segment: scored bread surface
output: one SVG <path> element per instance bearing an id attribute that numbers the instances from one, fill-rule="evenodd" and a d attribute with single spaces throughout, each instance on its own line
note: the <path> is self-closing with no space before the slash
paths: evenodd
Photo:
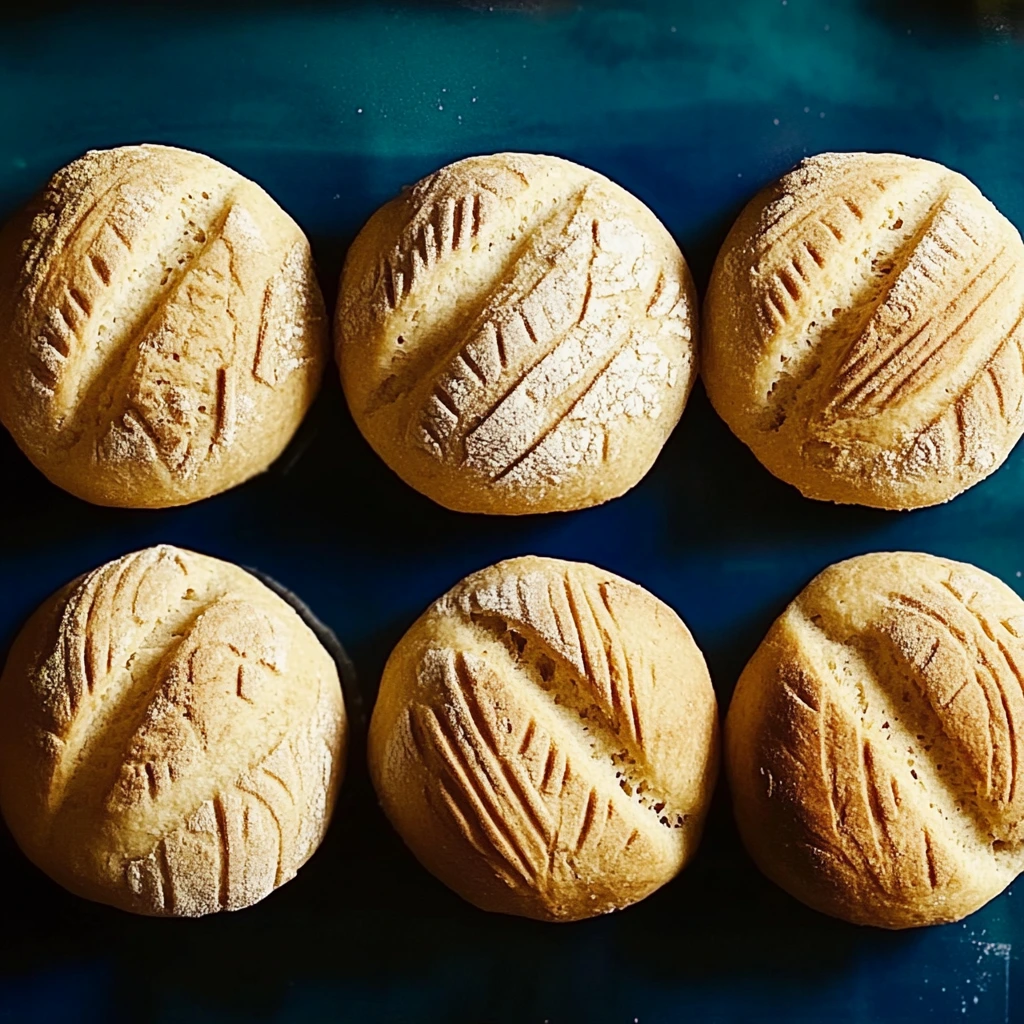
<path id="1" fill-rule="evenodd" d="M 975 567 L 924 554 L 880 552 L 830 566 L 803 591 L 777 621 L 741 676 L 726 721 L 727 765 L 741 836 L 757 864 L 777 883 L 814 908 L 857 923 L 899 928 L 958 920 L 994 898 L 1024 867 L 1024 610 L 1024 603 L 1009 587 Z"/>
<path id="2" fill-rule="evenodd" d="M 892 508 L 914 508 L 947 500 L 996 470 L 1024 431 L 1024 246 L 1016 229 L 965 177 L 933 162 L 891 154 L 835 153 L 811 157 L 753 199 L 731 231 L 716 262 L 706 302 L 702 365 L 706 388 L 717 411 L 770 471 L 814 498 Z"/>
<path id="3" fill-rule="evenodd" d="M 63 885 L 80 895 L 146 915 L 194 916 L 249 906 L 291 878 L 314 851 L 325 833 L 343 768 L 347 723 L 335 664 L 291 607 L 247 573 L 231 564 L 163 545 L 120 558 L 71 583 L 39 609 L 16 640 L 0 682 L 0 805 L 14 836 L 29 858 Z"/>
<path id="4" fill-rule="evenodd" d="M 146 145 L 92 152 L 57 172 L 39 196 L 5 228 L 0 244 L 0 418 L 32 461 L 54 482 L 85 499 L 108 505 L 159 506 L 181 504 L 224 490 L 265 469 L 287 444 L 316 392 L 327 356 L 327 324 L 306 238 L 298 227 L 260 187 L 206 156 L 167 147 Z"/>
<path id="5" fill-rule="evenodd" d="M 336 338 L 343 385 L 355 419 L 372 446 L 405 481 L 446 506 L 465 511 L 522 513 L 576 508 L 601 502 L 624 492 L 645 474 L 680 416 L 695 375 L 695 293 L 685 260 L 667 231 L 638 199 L 597 173 L 556 158 L 520 153 L 468 158 L 434 173 L 376 212 L 355 241 L 346 260 L 336 321 Z"/>
<path id="6" fill-rule="evenodd" d="M 572 920 L 607 912 L 640 900 L 673 877 L 696 851 L 717 770 L 717 707 L 703 658 L 682 622 L 667 606 L 636 585 L 591 566 L 543 558 L 521 558 L 498 564 L 468 577 L 426 611 L 398 645 L 387 663 L 370 729 L 369 760 L 375 788 L 389 818 L 421 862 L 451 888 L 484 909 L 550 920 Z"/>

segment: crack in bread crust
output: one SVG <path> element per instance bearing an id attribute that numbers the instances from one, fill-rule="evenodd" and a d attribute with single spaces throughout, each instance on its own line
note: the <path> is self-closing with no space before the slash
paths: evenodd
<path id="1" fill-rule="evenodd" d="M 553 234 L 555 238 L 583 201 L 586 189 L 574 186 L 558 197 L 554 209 L 541 208 L 525 219 L 505 252 L 494 262 L 485 278 L 478 283 L 476 294 L 460 295 L 460 306 L 453 315 L 437 323 L 418 324 L 415 336 L 394 347 L 386 367 L 387 375 L 369 399 L 366 409 L 368 415 L 403 399 L 408 400 L 410 393 L 419 390 L 422 380 L 436 380 L 457 358 L 472 359 L 474 337 L 488 322 L 488 318 L 499 303 L 495 300 L 507 289 L 506 281 L 527 255 L 541 249 Z M 445 268 L 439 259 L 426 264 L 420 279 Z M 492 232 L 488 223 L 488 232 L 474 234 L 481 242 L 488 241 Z M 477 369 L 476 374 L 486 384 L 488 375 Z M 532 329 L 525 317 L 523 329 L 532 335 Z M 496 349 L 501 350 L 500 334 L 495 340 Z M 503 369 L 507 362 L 500 358 L 499 365 Z"/>
<path id="2" fill-rule="evenodd" d="M 792 285 L 782 294 L 770 285 L 764 297 L 776 314 L 764 319 L 764 339 L 780 364 L 770 379 L 763 416 L 768 430 L 777 431 L 788 417 L 790 408 L 800 405 L 801 394 L 824 373 L 841 381 L 850 371 L 842 366 L 857 349 L 857 343 L 879 309 L 884 307 L 901 271 L 905 269 L 949 193 L 945 188 L 917 214 L 917 224 L 908 228 L 909 214 L 902 219 L 902 231 L 882 231 L 866 241 L 859 236 L 838 239 L 839 246 L 820 239 L 815 245 L 805 238 L 798 238 L 789 261 L 807 283 L 806 291 Z M 859 244 L 878 249 L 872 259 L 865 258 L 855 287 L 841 277 L 828 279 L 833 263 L 847 255 Z M 805 326 L 808 302 L 820 305 L 818 319 Z M 808 265 L 801 258 L 801 250 L 819 255 Z M 774 249 L 765 254 L 773 265 L 780 260 Z M 774 272 L 776 280 L 789 272 L 786 266 Z M 881 206 L 881 197 L 875 197 L 871 210 Z M 785 330 L 795 333 L 786 339 Z"/>

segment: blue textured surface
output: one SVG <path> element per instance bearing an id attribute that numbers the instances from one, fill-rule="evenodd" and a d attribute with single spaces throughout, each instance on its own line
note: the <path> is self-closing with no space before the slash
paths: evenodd
<path id="1" fill-rule="evenodd" d="M 647 201 L 680 240 L 701 287 L 729 223 L 752 192 L 805 154 L 828 149 L 893 149 L 941 160 L 970 175 L 1018 225 L 1024 224 L 1024 53 L 1010 35 L 980 29 L 967 17 L 939 16 L 925 4 L 748 0 L 712 4 L 648 2 L 529 12 L 437 5 L 385 9 L 366 4 L 183 4 L 163 9 L 62 7 L 0 23 L 0 217 L 12 211 L 59 166 L 89 147 L 158 140 L 209 152 L 262 183 L 311 234 L 329 302 L 345 247 L 367 215 L 401 186 L 457 156 L 498 149 L 552 151 L 604 171 Z M 295 881 L 252 910 L 194 922 L 141 920 L 70 897 L 34 870 L 1 833 L 0 1021 L 538 1022 L 1024 1020 L 1020 959 L 1024 929 L 1012 889 L 962 924 L 897 935 L 855 928 L 811 913 L 761 878 L 741 851 L 721 786 L 698 859 L 680 878 L 637 907 L 601 920 L 559 927 L 485 915 L 464 904 L 419 869 L 375 808 L 361 761 L 354 760 L 328 842 Z M 127 550 L 166 540 L 262 569 L 302 596 L 348 645 L 369 701 L 389 649 L 425 605 L 469 570 L 527 551 L 593 561 L 641 583 L 678 609 L 706 653 L 723 711 L 738 672 L 775 615 L 815 572 L 836 559 L 875 549 L 916 548 L 974 562 L 1021 590 L 1024 447 L 993 477 L 947 506 L 904 515 L 814 504 L 769 476 L 716 418 L 699 388 L 653 472 L 627 497 L 585 513 L 512 520 L 460 516 L 430 505 L 391 476 L 353 429 L 333 374 L 299 438 L 271 473 L 231 493 L 189 508 L 155 513 L 94 509 L 52 488 L 0 437 L 0 650 L 38 601 L 73 576 Z"/>

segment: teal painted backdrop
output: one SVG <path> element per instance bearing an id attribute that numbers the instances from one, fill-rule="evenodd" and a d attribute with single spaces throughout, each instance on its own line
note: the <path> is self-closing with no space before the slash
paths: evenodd
<path id="1" fill-rule="evenodd" d="M 10 213 L 59 166 L 88 148 L 153 140 L 204 150 L 262 183 L 310 233 L 329 302 L 347 243 L 377 205 L 434 167 L 469 153 L 511 148 L 557 153 L 602 170 L 647 201 L 679 240 L 702 287 L 729 223 L 752 192 L 806 154 L 828 149 L 891 149 L 941 160 L 971 176 L 1018 226 L 1024 225 L 1024 52 L 1011 19 L 977 19 L 971 5 L 795 0 L 558 5 L 283 3 L 209 3 L 167 6 L 42 4 L 0 22 L 0 217 Z M 518 1022 L 1009 1021 L 1024 1019 L 1024 923 L 1013 888 L 962 924 L 896 935 L 854 928 L 811 913 L 762 879 L 741 851 L 721 786 L 698 860 L 676 881 L 636 908 L 601 920 L 559 927 L 485 915 L 462 903 L 417 867 L 375 808 L 357 745 L 328 842 L 295 881 L 252 910 L 196 922 L 139 920 L 68 896 L 24 861 L 5 832 L 1 836 L 0 1021 Z M 332 375 L 301 434 L 271 472 L 233 492 L 186 509 L 143 513 L 92 508 L 52 488 L 0 437 L 0 647 L 41 599 L 71 577 L 129 549 L 167 540 L 259 568 L 300 594 L 349 647 L 368 704 L 390 647 L 427 603 L 469 570 L 526 551 L 594 561 L 641 583 L 679 609 L 707 654 L 723 711 L 738 673 L 775 615 L 815 571 L 840 558 L 875 549 L 916 548 L 974 562 L 1024 591 L 1024 446 L 991 479 L 944 507 L 904 515 L 814 504 L 769 476 L 716 418 L 699 388 L 653 472 L 629 496 L 588 512 L 513 520 L 461 516 L 433 506 L 397 481 L 358 437 Z"/>

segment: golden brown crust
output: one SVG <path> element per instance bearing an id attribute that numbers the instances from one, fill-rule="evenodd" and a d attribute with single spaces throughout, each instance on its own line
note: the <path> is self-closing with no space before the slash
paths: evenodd
<path id="1" fill-rule="evenodd" d="M 384 811 L 421 862 L 450 887 L 483 909 L 555 921 L 580 919 L 627 906 L 669 881 L 695 853 L 717 771 L 717 707 L 704 660 L 685 626 L 667 606 L 636 585 L 592 566 L 527 556 L 503 562 L 469 576 L 430 607 L 398 644 L 387 663 L 369 731 L 369 765 Z"/>
<path id="2" fill-rule="evenodd" d="M 342 380 L 355 421 L 376 451 L 411 486 L 455 510 L 513 514 L 579 508 L 599 503 L 626 492 L 647 472 L 681 414 L 695 375 L 695 292 L 684 258 L 666 230 L 636 198 L 595 172 L 553 157 L 507 153 L 466 159 L 437 171 L 380 209 L 360 232 L 346 259 L 334 329 Z"/>
<path id="3" fill-rule="evenodd" d="M 734 225 L 718 257 L 706 300 L 702 362 L 705 385 L 716 410 L 770 471 L 812 498 L 898 509 L 914 508 L 946 501 L 996 470 L 1024 431 L 1024 246 L 1017 231 L 966 178 L 935 163 L 892 154 L 834 153 L 811 157 L 753 199 Z"/>
<path id="4" fill-rule="evenodd" d="M 993 898 L 1024 868 L 1024 789 L 1019 767 L 1024 757 L 1024 602 L 1000 581 L 972 566 L 922 554 L 880 552 L 833 565 L 811 582 L 776 622 L 740 677 L 726 721 L 726 760 L 740 832 L 751 855 L 765 873 L 793 895 L 817 909 L 857 923 L 899 928 L 959 920 Z"/>
<path id="5" fill-rule="evenodd" d="M 298 226 L 256 185 L 208 157 L 174 148 L 147 145 L 92 152 L 57 172 L 39 196 L 0 234 L 0 418 L 30 459 L 56 484 L 96 504 L 150 507 L 184 504 L 230 488 L 266 468 L 288 443 L 316 392 L 327 356 L 326 320 L 307 242 Z"/>
<path id="6" fill-rule="evenodd" d="M 83 896 L 146 915 L 192 916 L 247 907 L 290 879 L 319 845 L 327 826 L 344 765 L 346 718 L 335 664 L 294 610 L 246 572 L 227 563 L 165 545 L 122 557 L 74 581 L 39 608 L 16 640 L 0 681 L 0 808 L 25 854 L 64 886 Z"/>

